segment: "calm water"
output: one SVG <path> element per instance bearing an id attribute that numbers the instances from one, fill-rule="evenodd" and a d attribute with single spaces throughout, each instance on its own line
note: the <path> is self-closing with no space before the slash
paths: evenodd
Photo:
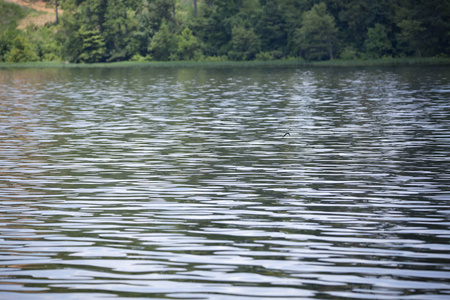
<path id="1" fill-rule="evenodd" d="M 360 69 L 232 68 L 209 68 L 27 69 L 0 70 L 0 299 L 143 299 L 450 299 L 450 69 L 443 67 L 401 67 Z"/>

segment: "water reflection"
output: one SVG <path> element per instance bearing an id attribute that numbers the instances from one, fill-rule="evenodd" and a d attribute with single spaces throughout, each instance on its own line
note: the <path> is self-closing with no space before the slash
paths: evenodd
<path id="1" fill-rule="evenodd" d="M 146 297 L 177 299 L 332 298 L 443 299 L 450 293 L 449 252 L 449 110 L 450 72 L 444 68 L 410 68 L 391 69 L 296 69 L 260 68 L 84 69 L 0 70 L 0 150 L 1 294 L 15 299 Z"/>

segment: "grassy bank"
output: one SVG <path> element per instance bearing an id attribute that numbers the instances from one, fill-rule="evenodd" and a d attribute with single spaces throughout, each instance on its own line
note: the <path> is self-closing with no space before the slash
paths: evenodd
<path id="1" fill-rule="evenodd" d="M 11 28 L 17 28 L 18 22 L 28 14 L 34 11 L 29 8 L 20 6 L 14 3 L 2 1 L 0 1 L 0 32 L 4 32 Z"/>
<path id="2" fill-rule="evenodd" d="M 450 66 L 450 58 L 387 58 L 385 59 L 363 60 L 344 60 L 338 59 L 327 61 L 284 60 L 274 61 L 231 61 L 209 62 L 184 61 L 158 62 L 134 62 L 130 61 L 110 63 L 76 64 L 57 62 L 36 62 L 14 63 L 0 63 L 0 69 L 11 68 L 106 68 L 129 67 L 152 67 L 156 68 L 179 67 L 255 67 L 262 66 L 285 67 L 358 67 L 383 66 L 427 65 L 446 65 Z"/>

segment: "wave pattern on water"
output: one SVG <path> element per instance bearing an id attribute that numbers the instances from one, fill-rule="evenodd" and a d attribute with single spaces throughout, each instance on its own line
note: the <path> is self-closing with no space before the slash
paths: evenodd
<path id="1" fill-rule="evenodd" d="M 116 69 L 4 70 L 0 72 L 0 298 L 29 299 L 107 299 L 148 297 L 166 299 L 447 299 L 450 295 L 450 187 L 450 102 L 450 73 L 445 68 L 416 69 L 412 67 L 401 69 L 207 69 Z"/>

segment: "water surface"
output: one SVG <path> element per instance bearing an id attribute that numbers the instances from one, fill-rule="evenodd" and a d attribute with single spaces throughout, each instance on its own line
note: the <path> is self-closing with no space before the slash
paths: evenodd
<path id="1" fill-rule="evenodd" d="M 450 299 L 450 69 L 443 67 L 354 68 L 192 68 L 131 68 L 9 69 L 0 71 L 0 299 L 11 299 L 289 299 Z"/>

